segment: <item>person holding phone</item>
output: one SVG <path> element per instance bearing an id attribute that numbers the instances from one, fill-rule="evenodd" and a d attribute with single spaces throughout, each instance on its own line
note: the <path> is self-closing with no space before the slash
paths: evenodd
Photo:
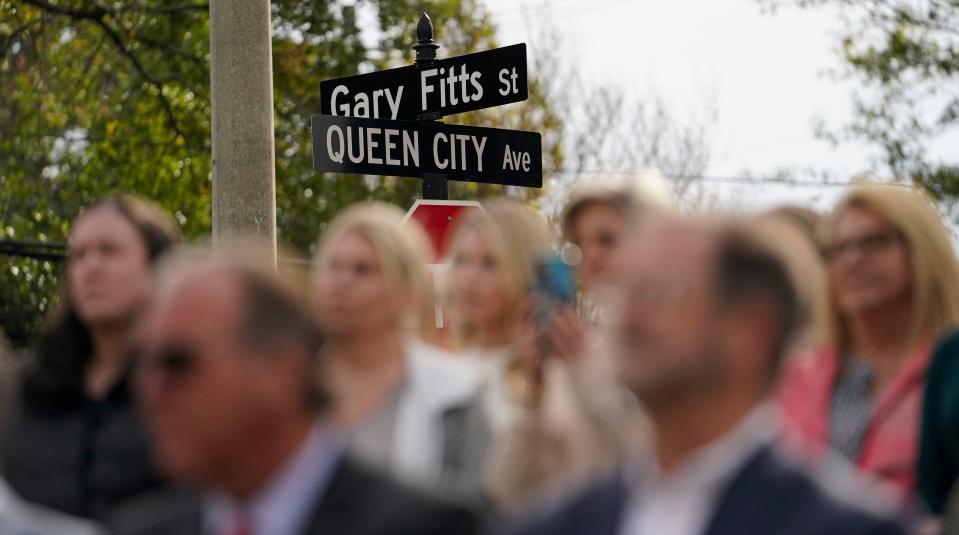
<path id="1" fill-rule="evenodd" d="M 551 255 L 553 245 L 545 220 L 515 201 L 502 199 L 484 203 L 484 209 L 471 212 L 462 220 L 452 235 L 446 291 L 453 337 L 465 359 L 480 368 L 486 379 L 483 402 L 494 433 L 487 473 L 488 494 L 507 514 L 521 509 L 533 502 L 559 495 L 603 469 L 614 458 L 618 447 L 597 429 L 592 412 L 574 386 L 584 351 L 583 323 L 576 314 L 572 269 Z"/>

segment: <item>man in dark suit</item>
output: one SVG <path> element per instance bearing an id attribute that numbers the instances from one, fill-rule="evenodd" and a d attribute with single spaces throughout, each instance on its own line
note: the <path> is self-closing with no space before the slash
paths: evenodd
<path id="1" fill-rule="evenodd" d="M 652 426 L 651 451 L 640 454 L 624 468 L 514 533 L 525 535 L 709 535 L 897 534 L 906 532 L 874 506 L 838 498 L 837 487 L 787 459 L 772 443 L 776 433 L 775 412 L 766 401 L 794 324 L 798 321 L 797 296 L 785 267 L 770 245 L 740 223 L 671 219 L 649 224 L 624 249 L 618 269 L 622 313 L 615 319 L 612 340 L 621 379 L 641 401 Z"/>
<path id="2" fill-rule="evenodd" d="M 409 490 L 351 460 L 343 454 L 343 438 L 323 415 L 329 402 L 318 378 L 317 356 L 322 343 L 309 314 L 272 267 L 264 267 L 247 255 L 206 257 L 192 256 L 176 260 L 162 272 L 155 298 L 141 331 L 142 350 L 134 376 L 138 400 L 148 425 L 156 462 L 169 477 L 185 486 L 138 499 L 115 513 L 110 522 L 113 533 L 134 535 L 297 535 L 301 534 L 374 535 L 470 534 L 477 531 L 476 518 L 467 510 Z"/>

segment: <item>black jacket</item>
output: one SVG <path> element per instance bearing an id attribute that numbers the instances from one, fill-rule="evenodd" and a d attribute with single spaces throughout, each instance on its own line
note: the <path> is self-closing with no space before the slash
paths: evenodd
<path id="1" fill-rule="evenodd" d="M 480 527 L 477 517 L 465 508 L 430 497 L 405 487 L 347 457 L 339 461 L 328 487 L 314 506 L 303 535 L 317 534 L 356 535 L 473 535 L 479 533 Z M 139 499 L 122 507 L 107 519 L 109 531 L 117 535 L 201 535 L 203 531 L 202 502 L 196 493 L 187 490 L 170 488 Z"/>
<path id="2" fill-rule="evenodd" d="M 124 500 L 157 487 L 161 483 L 150 460 L 148 444 L 141 420 L 132 402 L 125 381 L 113 388 L 103 400 L 93 400 L 81 395 L 67 404 L 39 406 L 20 396 L 10 417 L 9 426 L 4 432 L 0 454 L 0 467 L 9 483 L 24 499 L 76 516 L 98 518 Z"/>
<path id="3" fill-rule="evenodd" d="M 927 375 L 922 412 L 922 421 L 918 470 L 918 488 L 932 514 L 942 515 L 946 510 L 950 494 L 959 476 L 959 330 L 941 340 L 932 357 Z"/>
<path id="4" fill-rule="evenodd" d="M 770 447 L 764 447 L 749 460 L 720 499 L 715 513 L 705 529 L 705 535 L 763 534 L 768 535 L 812 535 L 831 534 L 854 535 L 905 535 L 905 529 L 893 521 L 849 503 L 839 501 L 825 490 L 822 483 L 780 456 Z M 601 482 L 558 509 L 541 517 L 510 533 L 514 535 L 618 535 L 631 496 L 623 477 L 618 476 Z"/>

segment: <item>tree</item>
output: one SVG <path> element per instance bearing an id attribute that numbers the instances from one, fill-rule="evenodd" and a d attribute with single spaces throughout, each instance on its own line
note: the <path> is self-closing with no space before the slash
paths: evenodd
<path id="1" fill-rule="evenodd" d="M 97 198 L 117 191 L 134 192 L 155 199 L 174 214 L 189 239 L 207 235 L 211 224 L 210 102 L 208 4 L 195 0 L 0 0 L 0 238 L 23 238 L 62 242 L 79 208 Z M 410 179 L 324 175 L 313 172 L 308 117 L 320 109 L 319 81 L 410 62 L 415 23 L 421 10 L 431 13 L 444 56 L 495 47 L 495 30 L 478 0 L 365 0 L 349 5 L 333 1 L 276 0 L 272 1 L 278 234 L 280 241 L 307 252 L 327 222 L 341 207 L 363 199 L 379 199 L 408 206 L 418 194 L 421 182 Z M 24 344 L 54 300 L 58 265 L 0 256 L 0 325 L 16 344 Z M 457 120 L 539 131 L 551 127 L 556 117 L 533 81 L 530 101 L 487 113 L 468 114 Z M 482 196 L 503 191 L 500 187 L 465 184 L 451 187 L 451 196 Z M 560 167 L 559 143 L 545 144 L 544 153 L 554 156 L 546 171 Z"/>
<path id="2" fill-rule="evenodd" d="M 578 182 L 606 174 L 633 175 L 637 170 L 658 171 L 668 179 L 676 196 L 687 206 L 702 202 L 703 191 L 698 187 L 711 159 L 711 141 L 719 118 L 713 100 L 708 94 L 698 109 L 688 109 L 686 114 L 677 113 L 655 89 L 639 94 L 629 94 L 621 86 L 584 77 L 582 70 L 567 60 L 571 55 L 551 20 L 540 18 L 529 22 L 538 29 L 531 52 L 532 68 L 538 74 L 537 85 L 558 116 L 555 128 L 549 135 L 556 136 L 563 149 L 561 172 L 557 173 L 545 198 L 541 199 L 545 214 L 557 214 L 569 191 Z"/>
<path id="3" fill-rule="evenodd" d="M 759 0 L 764 6 L 773 10 L 787 4 L 808 8 L 833 6 L 842 14 L 843 26 L 840 36 L 844 76 L 860 83 L 862 88 L 853 94 L 855 118 L 837 133 L 824 130 L 820 133 L 830 140 L 861 139 L 878 146 L 880 170 L 902 179 L 910 180 L 925 187 L 935 196 L 953 205 L 959 197 L 959 162 L 937 159 L 929 155 L 928 144 L 959 123 L 959 0 L 765 0 Z"/>

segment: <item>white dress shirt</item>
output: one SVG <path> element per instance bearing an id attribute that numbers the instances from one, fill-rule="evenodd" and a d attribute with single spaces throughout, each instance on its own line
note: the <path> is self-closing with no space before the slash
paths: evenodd
<path id="1" fill-rule="evenodd" d="M 326 490 L 340 459 L 343 448 L 343 439 L 318 422 L 295 455 L 284 464 L 268 484 L 250 500 L 239 503 L 223 493 L 210 493 L 204 502 L 205 530 L 210 535 L 219 535 L 231 532 L 235 519 L 241 516 L 246 519 L 251 535 L 296 535 L 302 532 L 322 492 Z"/>
<path id="2" fill-rule="evenodd" d="M 727 485 L 731 483 L 749 457 L 762 446 L 771 442 L 775 435 L 775 422 L 774 409 L 767 403 L 756 408 L 721 438 L 700 448 L 670 472 L 664 474 L 652 456 L 646 464 L 637 468 L 632 487 L 632 499 L 628 506 L 619 535 L 700 535 L 705 532 Z"/>

